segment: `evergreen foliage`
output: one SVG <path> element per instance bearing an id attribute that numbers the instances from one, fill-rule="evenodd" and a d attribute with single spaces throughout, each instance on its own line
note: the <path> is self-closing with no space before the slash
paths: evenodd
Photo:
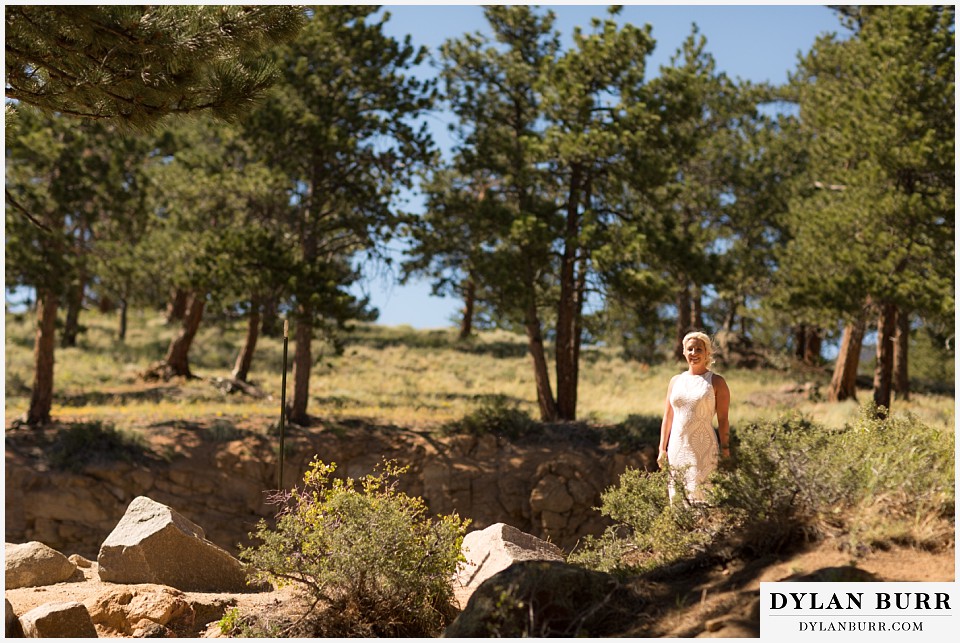
<path id="1" fill-rule="evenodd" d="M 141 6 L 105 5 L 95 6 L 5 5 L 5 61 L 7 98 L 52 112 L 98 120 L 107 119 L 141 130 L 152 126 L 165 115 L 210 110 L 225 119 L 236 119 L 274 81 L 274 70 L 262 59 L 266 49 L 295 35 L 303 22 L 303 9 L 291 6 L 177 6 L 173 5 Z"/>
<path id="2" fill-rule="evenodd" d="M 475 326 L 525 333 L 541 420 L 575 420 L 583 342 L 619 345 L 630 358 L 649 363 L 669 360 L 678 332 L 696 324 L 758 354 L 810 349 L 805 336 L 829 340 L 879 312 L 875 399 L 889 409 L 894 331 L 902 350 L 921 335 L 953 356 L 955 192 L 954 7 L 917 6 L 847 7 L 836 10 L 846 36 L 824 35 L 801 59 L 788 87 L 766 87 L 732 80 L 719 71 L 697 26 L 654 79 L 645 64 L 655 45 L 652 28 L 620 24 L 615 10 L 575 31 L 565 47 L 552 12 L 524 6 L 485 7 L 490 34 L 470 33 L 443 43 L 437 79 L 413 73 L 429 52 L 387 34 L 389 13 L 374 7 L 6 6 L 8 118 L 6 157 L 6 285 L 36 290 L 37 318 L 34 422 L 48 421 L 53 391 L 54 334 L 65 347 L 77 342 L 84 303 L 121 311 L 118 335 L 124 337 L 128 306 L 162 307 L 172 292 L 194 294 L 193 326 L 169 352 L 186 375 L 189 340 L 203 314 L 223 320 L 246 316 L 249 330 L 235 372 L 245 378 L 262 323 L 265 334 L 283 314 L 294 323 L 294 384 L 290 420 L 308 424 L 309 377 L 318 362 L 310 343 L 319 334 L 338 352 L 350 320 L 375 320 L 377 313 L 355 287 L 375 272 L 391 270 L 387 249 L 400 236 L 411 242 L 401 279 L 428 276 L 436 292 L 464 298 L 463 337 Z M 456 116 L 454 158 L 441 165 L 423 121 L 442 97 Z M 427 206 L 424 216 L 405 214 L 399 197 L 420 178 Z M 928 353 L 899 360 L 899 381 L 908 381 L 906 363 L 940 374 Z M 209 111 L 209 117 L 163 120 L 163 115 Z M 855 394 L 858 348 L 855 352 L 846 385 Z"/>

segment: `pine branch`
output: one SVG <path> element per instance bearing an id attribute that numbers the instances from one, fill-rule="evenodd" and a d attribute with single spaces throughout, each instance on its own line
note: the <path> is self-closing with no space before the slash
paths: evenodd
<path id="1" fill-rule="evenodd" d="M 7 202 L 14 206 L 14 208 L 26 217 L 32 224 L 50 234 L 52 234 L 52 230 L 47 226 L 42 223 L 36 218 L 22 205 L 17 201 L 11 193 L 10 190 L 5 188 L 5 195 Z"/>

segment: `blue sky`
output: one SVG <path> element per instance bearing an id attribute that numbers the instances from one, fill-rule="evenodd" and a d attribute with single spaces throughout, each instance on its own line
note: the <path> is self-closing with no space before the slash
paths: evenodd
<path id="1" fill-rule="evenodd" d="M 618 23 L 650 24 L 657 46 L 647 61 L 647 76 L 654 76 L 661 65 L 668 65 L 671 57 L 690 33 L 694 22 L 707 41 L 707 49 L 713 56 L 719 69 L 731 77 L 760 82 L 782 83 L 796 66 L 798 55 L 808 52 L 817 37 L 828 32 L 842 32 L 842 28 L 833 11 L 822 5 L 632 5 L 625 5 L 617 18 Z M 386 325 L 408 325 L 418 328 L 438 328 L 452 326 L 461 304 L 457 299 L 431 297 L 429 282 L 423 281 L 400 287 L 392 276 L 384 275 L 369 281 L 356 291 L 370 295 L 372 304 L 380 310 L 379 323 Z M 426 46 L 433 52 L 446 40 L 467 32 L 487 31 L 480 5 L 390 5 L 385 8 L 392 14 L 387 26 L 388 33 L 400 38 L 409 33 L 414 44 Z M 607 5 L 603 4 L 543 4 L 542 8 L 553 10 L 557 17 L 555 27 L 568 39 L 576 25 L 588 30 L 591 17 L 605 18 Z M 447 117 L 440 112 L 428 119 L 435 141 L 442 150 L 452 145 L 445 128 Z M 414 196 L 407 207 L 416 210 L 421 202 Z"/>

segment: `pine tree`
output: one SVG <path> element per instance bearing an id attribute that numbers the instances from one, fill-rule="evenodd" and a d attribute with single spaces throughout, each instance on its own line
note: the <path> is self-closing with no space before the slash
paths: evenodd
<path id="1" fill-rule="evenodd" d="M 820 38 L 801 63 L 796 80 L 800 116 L 811 146 L 811 171 L 817 180 L 793 206 L 793 239 L 787 253 L 784 281 L 790 285 L 794 301 L 855 318 L 869 297 L 879 311 L 874 400 L 880 406 L 890 408 L 893 366 L 893 342 L 899 314 L 915 313 L 937 318 L 953 315 L 955 160 L 954 35 L 955 7 L 920 6 L 869 6 L 848 8 L 842 15 L 854 32 L 846 41 L 830 36 Z"/>
<path id="2" fill-rule="evenodd" d="M 410 68 L 423 60 L 427 52 L 412 46 L 408 36 L 402 43 L 384 33 L 388 13 L 376 18 L 377 7 L 333 5 L 312 8 L 308 22 L 294 41 L 277 49 L 275 56 L 283 77 L 261 107 L 244 123 L 248 134 L 263 154 L 266 163 L 285 174 L 292 209 L 285 228 L 291 244 L 294 349 L 293 364 L 293 390 L 289 421 L 307 425 L 313 334 L 318 328 L 330 337 L 350 319 L 371 319 L 376 312 L 369 310 L 367 300 L 354 297 L 346 289 L 361 277 L 351 264 L 359 253 L 377 253 L 384 239 L 388 238 L 403 219 L 391 202 L 401 188 L 410 186 L 413 173 L 432 156 L 430 138 L 424 126 L 417 128 L 410 122 L 433 104 L 433 85 L 407 74 Z"/>
<path id="3" fill-rule="evenodd" d="M 53 112 L 97 120 L 109 119 L 134 128 L 148 129 L 165 116 L 209 110 L 228 120 L 244 112 L 274 81 L 274 70 L 263 59 L 264 50 L 295 35 L 303 22 L 303 10 L 295 6 L 146 6 L 101 5 L 91 6 L 37 5 L 6 5 L 5 10 L 6 98 Z"/>

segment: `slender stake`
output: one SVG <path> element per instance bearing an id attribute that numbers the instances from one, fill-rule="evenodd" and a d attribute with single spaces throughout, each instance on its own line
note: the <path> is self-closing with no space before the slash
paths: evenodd
<path id="1" fill-rule="evenodd" d="M 281 384 L 281 405 L 279 427 L 280 436 L 279 451 L 279 467 L 277 489 L 283 489 L 284 440 L 285 416 L 286 373 L 287 369 L 288 335 L 288 320 L 284 320 L 283 335 L 282 381 Z"/>

